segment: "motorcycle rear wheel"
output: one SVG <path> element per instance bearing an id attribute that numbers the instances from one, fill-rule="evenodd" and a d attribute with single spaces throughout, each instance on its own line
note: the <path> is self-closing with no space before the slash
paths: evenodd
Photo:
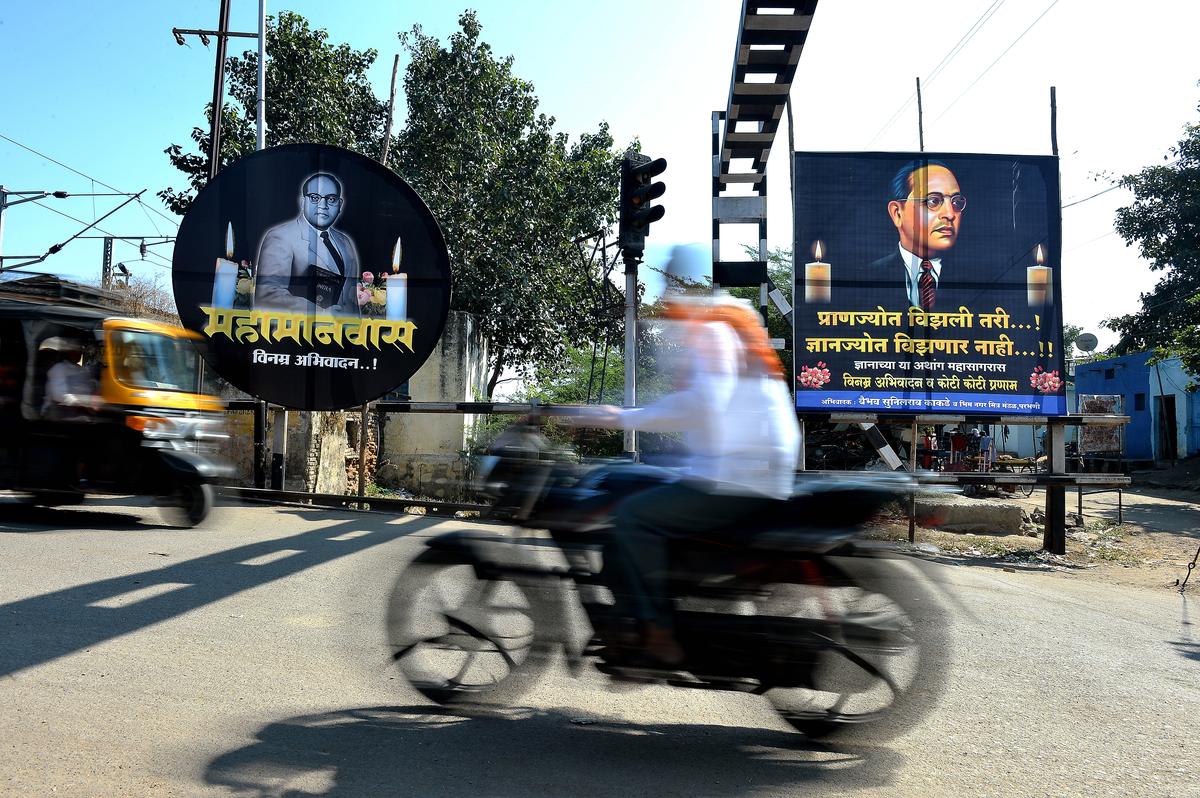
<path id="1" fill-rule="evenodd" d="M 834 577 L 824 586 L 801 583 L 780 585 L 760 602 L 759 613 L 836 621 L 819 658 L 809 687 L 770 688 L 764 693 L 783 720 L 810 738 L 845 737 L 861 733 L 874 742 L 888 740 L 915 726 L 933 706 L 944 685 L 949 666 L 949 638 L 945 620 L 931 591 L 894 560 L 859 557 L 831 558 L 826 574 Z"/>
<path id="2" fill-rule="evenodd" d="M 480 579 L 469 559 L 459 553 L 430 550 L 419 555 L 398 577 L 389 600 L 386 627 L 390 655 L 409 684 L 426 698 L 438 704 L 486 703 L 499 705 L 514 700 L 531 687 L 548 664 L 549 646 L 536 635 L 533 607 L 519 586 L 511 581 Z"/>

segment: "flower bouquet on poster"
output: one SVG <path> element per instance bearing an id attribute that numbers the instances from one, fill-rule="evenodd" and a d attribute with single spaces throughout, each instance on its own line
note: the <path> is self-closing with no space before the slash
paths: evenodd
<path id="1" fill-rule="evenodd" d="M 1038 392 L 1044 394 L 1054 394 L 1059 392 L 1063 387 L 1063 382 L 1057 370 L 1051 371 L 1046 371 L 1039 365 L 1030 376 L 1030 385 Z"/>
<path id="2" fill-rule="evenodd" d="M 818 361 L 815 366 L 811 366 L 805 365 L 800 368 L 800 372 L 796 379 L 800 387 L 808 389 L 815 389 L 823 386 L 830 382 L 831 376 L 829 370 L 824 362 Z"/>

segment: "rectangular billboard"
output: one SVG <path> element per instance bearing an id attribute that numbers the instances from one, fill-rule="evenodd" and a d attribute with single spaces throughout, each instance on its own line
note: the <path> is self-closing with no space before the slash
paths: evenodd
<path id="1" fill-rule="evenodd" d="M 1021 415 L 1060 415 L 1066 413 L 1060 282 L 1061 229 L 1058 159 L 1048 156 L 911 153 L 802 153 L 795 153 L 795 343 L 796 405 L 798 410 Z"/>

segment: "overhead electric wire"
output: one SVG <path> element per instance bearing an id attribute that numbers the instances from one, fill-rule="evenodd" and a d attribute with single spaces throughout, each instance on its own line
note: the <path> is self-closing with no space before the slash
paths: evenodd
<path id="1" fill-rule="evenodd" d="M 942 72 L 957 55 L 970 41 L 1003 4 L 1006 0 L 993 0 L 992 5 L 987 8 L 953 47 L 946 54 L 925 79 L 926 86 Z M 872 138 L 868 143 L 868 147 L 878 139 L 886 130 L 892 126 L 909 107 L 916 98 L 915 90 Z"/>
<path id="2" fill-rule="evenodd" d="M 966 95 L 1007 53 L 1011 51 L 1022 38 L 1060 1 L 1053 0 L 1050 4 L 1024 31 L 979 74 L 933 121 L 936 122 L 946 115 L 962 97 Z"/>
<path id="3" fill-rule="evenodd" d="M 47 210 L 84 225 L 90 225 L 95 229 L 104 234 L 112 237 L 116 240 L 123 240 L 122 237 L 116 236 L 110 232 L 98 226 L 77 218 L 38 201 L 34 201 L 34 204 Z M 165 257 L 149 251 L 146 253 L 164 261 L 165 265 L 156 264 L 148 260 L 146 262 L 157 267 L 171 269 L 171 263 Z"/>
<path id="4" fill-rule="evenodd" d="M 0 132 L 0 138 L 28 151 L 65 169 L 111 190 L 129 196 L 132 192 L 124 192 L 119 189 L 74 168 L 52 157 L 14 139 Z M 157 209 L 147 205 L 139 198 L 138 204 L 155 213 L 177 227 L 179 223 Z"/>
<path id="5" fill-rule="evenodd" d="M 1004 4 L 1005 0 L 994 0 L 991 6 L 986 9 L 967 32 L 930 73 L 925 80 L 926 84 L 931 83 L 966 46 L 999 9 Z"/>
<path id="6" fill-rule="evenodd" d="M 1118 183 L 1089 196 L 1069 203 L 1062 206 L 1063 209 L 1065 209 L 1091 200 L 1111 191 L 1123 187 L 1122 184 Z"/>

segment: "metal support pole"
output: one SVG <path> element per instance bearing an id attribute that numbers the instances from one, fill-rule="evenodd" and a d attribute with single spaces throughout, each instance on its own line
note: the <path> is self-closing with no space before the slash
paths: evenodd
<path id="1" fill-rule="evenodd" d="M 1062 555 L 1066 553 L 1065 508 L 1065 485 L 1046 485 L 1045 518 L 1046 517 L 1043 541 L 1043 549 L 1049 553 Z M 1050 474 L 1066 474 L 1065 437 L 1065 427 L 1058 423 L 1052 422 L 1047 425 L 1047 437 Z"/>
<path id="2" fill-rule="evenodd" d="M 360 412 L 358 453 L 357 494 L 360 500 L 358 509 L 363 509 L 362 499 L 365 494 L 366 462 L 365 458 L 367 446 L 368 404 L 364 403 L 361 408 Z"/>
<path id="3" fill-rule="evenodd" d="M 1120 488 L 1117 489 L 1118 497 L 1118 525 L 1123 524 L 1123 490 Z"/>
<path id="4" fill-rule="evenodd" d="M 636 387 L 637 331 L 638 260 L 630 257 L 625 258 L 626 293 L 625 334 L 624 407 L 636 407 L 637 399 Z M 624 440 L 624 453 L 633 460 L 637 460 L 637 436 L 635 431 L 626 429 Z"/>
<path id="5" fill-rule="evenodd" d="M 758 252 L 759 260 L 765 263 L 769 263 L 769 254 L 767 240 L 767 220 L 765 216 L 759 220 L 759 243 Z M 766 281 L 760 284 L 759 297 L 760 311 L 764 328 L 768 330 L 768 285 Z M 767 179 L 765 171 L 761 183 L 761 193 L 765 202 L 767 195 Z"/>
<path id="6" fill-rule="evenodd" d="M 106 236 L 103 240 L 102 271 L 101 288 L 105 290 L 110 290 L 112 286 L 113 270 L 112 260 L 113 248 L 113 237 Z"/>
<path id="7" fill-rule="evenodd" d="M 802 417 L 798 422 L 799 430 L 798 463 L 797 468 L 798 471 L 806 471 L 806 422 Z"/>
<path id="8" fill-rule="evenodd" d="M 254 459 L 254 479 L 256 488 L 266 488 L 266 442 L 265 437 L 267 405 L 265 401 L 259 400 L 255 403 L 254 416 L 254 441 L 253 445 Z"/>
<path id="9" fill-rule="evenodd" d="M 919 75 L 916 79 L 916 90 L 918 113 L 919 150 L 924 153 L 923 120 L 923 110 L 922 95 Z"/>
<path id="10" fill-rule="evenodd" d="M 1077 514 L 1080 520 L 1081 526 L 1083 522 L 1083 489 L 1081 484 L 1077 486 Z"/>
<path id="11" fill-rule="evenodd" d="M 909 530 L 908 539 L 910 543 L 915 543 L 916 535 L 915 537 L 916 498 L 916 494 L 914 490 L 909 493 L 909 505 L 908 509 L 909 523 Z"/>
<path id="12" fill-rule="evenodd" d="M 219 172 L 221 125 L 221 114 L 223 103 L 224 69 L 230 6 L 230 0 L 221 0 L 217 41 L 210 135 L 210 180 Z"/>
<path id="13" fill-rule="evenodd" d="M 265 94 L 266 74 L 266 0 L 259 0 L 258 57 L 256 150 L 265 149 L 266 122 L 266 98 Z"/>
<path id="14" fill-rule="evenodd" d="M 386 168 L 390 149 L 390 142 L 393 120 L 395 101 L 397 76 L 399 61 L 399 54 L 395 54 L 394 58 L 387 113 L 387 120 L 385 130 L 384 144 L 381 162 Z"/>
<path id="15" fill-rule="evenodd" d="M 1056 86 L 1050 86 L 1050 104 L 1051 108 L 1050 127 L 1051 137 L 1052 155 L 1058 156 L 1057 129 Z"/>
<path id="16" fill-rule="evenodd" d="M 5 191 L 3 184 L 0 184 L 0 256 L 3 252 L 4 215 L 4 213 L 8 203 L 8 192 Z"/>
<path id="17" fill-rule="evenodd" d="M 273 436 L 271 464 L 271 485 L 273 490 L 285 490 L 287 439 L 288 411 L 283 408 L 278 408 L 275 413 Z"/>
<path id="18" fill-rule="evenodd" d="M 910 461 L 909 466 L 910 473 L 915 474 L 917 466 L 917 446 L 918 424 L 916 417 L 914 416 L 911 427 L 911 436 L 909 458 Z M 909 492 L 909 543 L 915 543 L 916 491 L 914 490 Z"/>

